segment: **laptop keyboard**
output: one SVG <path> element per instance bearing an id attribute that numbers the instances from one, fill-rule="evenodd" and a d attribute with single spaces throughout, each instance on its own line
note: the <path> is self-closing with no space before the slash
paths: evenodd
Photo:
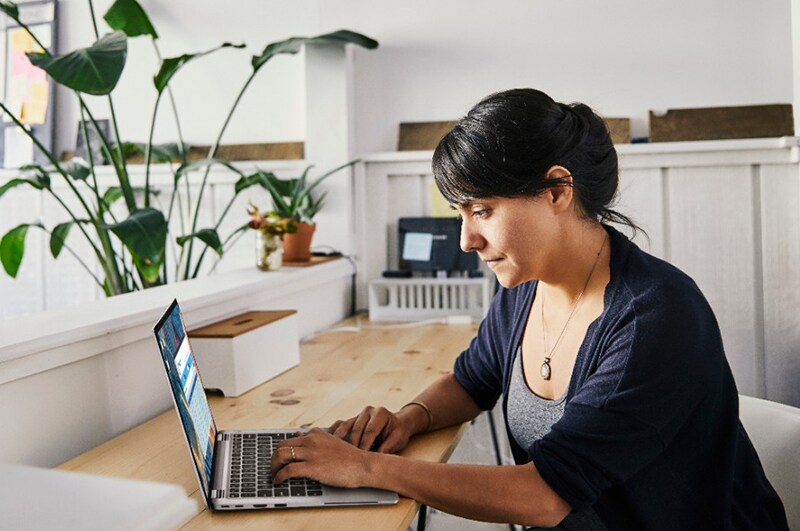
<path id="1" fill-rule="evenodd" d="M 228 496 L 232 498 L 281 497 L 322 496 L 322 486 L 319 482 L 305 478 L 294 478 L 277 485 L 273 484 L 271 472 L 271 456 L 278 443 L 288 438 L 294 437 L 294 434 L 270 433 L 230 433 L 232 445 L 231 473 L 228 488 Z"/>

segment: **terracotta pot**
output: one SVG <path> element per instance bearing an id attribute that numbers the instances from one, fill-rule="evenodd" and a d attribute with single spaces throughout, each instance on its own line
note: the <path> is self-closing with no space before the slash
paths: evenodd
<path id="1" fill-rule="evenodd" d="M 315 224 L 301 222 L 297 224 L 297 232 L 283 235 L 283 262 L 302 262 L 310 260 L 310 250 L 313 234 L 315 230 Z"/>

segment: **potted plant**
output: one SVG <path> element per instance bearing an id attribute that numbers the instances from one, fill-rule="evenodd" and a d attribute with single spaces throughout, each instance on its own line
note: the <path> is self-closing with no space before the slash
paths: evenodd
<path id="1" fill-rule="evenodd" d="M 296 226 L 296 231 L 285 234 L 283 238 L 283 260 L 287 262 L 301 262 L 309 260 L 311 243 L 316 226 L 313 219 L 323 205 L 326 193 L 319 194 L 315 197 L 312 193 L 322 181 L 339 171 L 356 163 L 354 160 L 333 169 L 312 180 L 308 180 L 308 174 L 312 166 L 308 166 L 300 177 L 289 179 L 279 179 L 273 174 L 264 174 L 261 184 L 269 191 L 273 205 L 273 212 L 278 216 L 293 220 Z"/>
<path id="2" fill-rule="evenodd" d="M 0 101 L 0 110 L 25 132 L 49 161 L 49 166 L 31 165 L 23 168 L 20 176 L 0 185 L 0 197 L 16 186 L 29 186 L 53 196 L 68 215 L 68 221 L 49 228 L 38 222 L 24 223 L 9 230 L 0 241 L 0 261 L 9 275 L 15 278 L 25 252 L 25 239 L 29 228 L 41 229 L 50 235 L 50 249 L 55 258 L 65 249 L 75 256 L 108 296 L 196 277 L 209 247 L 221 258 L 235 235 L 247 228 L 246 223 L 223 240 L 217 231 L 238 194 L 253 185 L 263 184 L 264 172 L 246 175 L 228 162 L 215 157 L 216 152 L 234 112 L 254 77 L 271 58 L 279 54 L 296 54 L 307 43 L 353 43 L 369 49 L 377 47 L 377 41 L 345 29 L 315 37 L 294 37 L 266 45 L 261 53 L 251 58 L 252 71 L 241 88 L 206 158 L 192 163 L 187 160 L 188 147 L 180 137 L 180 124 L 170 88 L 171 80 L 187 62 L 224 48 L 241 48 L 245 45 L 225 43 L 211 50 L 162 59 L 157 42 L 159 37 L 144 10 L 135 0 L 115 0 L 103 17 L 113 32 L 100 36 L 92 2 L 88 0 L 96 39 L 92 45 L 61 55 L 55 55 L 41 43 L 20 18 L 17 5 L 7 0 L 0 0 L 0 10 L 31 35 L 43 52 L 26 54 L 32 63 L 43 70 L 56 82 L 72 90 L 80 107 L 80 127 L 89 160 L 59 161 L 4 103 Z M 156 94 L 148 142 L 139 144 L 121 141 L 111 94 L 121 75 L 127 58 L 127 40 L 139 36 L 150 36 L 160 63 L 160 68 L 152 80 Z M 211 167 L 221 165 L 239 175 L 232 198 L 212 226 L 198 227 L 199 214 L 207 207 L 203 200 Z M 159 146 L 152 142 L 159 104 L 165 95 L 172 105 L 179 137 L 177 143 Z M 162 210 L 154 199 L 157 193 L 150 183 L 151 162 L 168 162 L 173 173 L 173 186 L 167 207 Z M 104 160 L 112 167 L 119 185 L 100 189 L 95 169 L 101 162 L 93 159 L 89 133 L 90 127 L 96 133 Z M 83 99 L 86 95 L 107 96 L 114 139 L 104 132 Z M 124 155 L 132 149 L 144 153 L 144 182 L 132 182 Z M 184 212 L 176 198 L 180 185 L 189 188 L 189 178 L 202 174 L 197 194 L 192 194 L 192 202 Z M 91 256 L 81 256 L 68 245 L 68 237 L 77 230 L 89 244 Z M 68 186 L 67 194 L 52 187 L 52 179 L 63 179 Z M 167 243 L 173 245 L 175 264 L 167 264 Z M 95 275 L 87 262 L 94 260 L 100 264 L 103 273 Z M 172 226 L 186 226 L 181 235 L 171 235 Z M 180 217 L 184 223 L 170 223 L 173 216 Z M 124 209 L 114 202 L 124 199 Z"/>

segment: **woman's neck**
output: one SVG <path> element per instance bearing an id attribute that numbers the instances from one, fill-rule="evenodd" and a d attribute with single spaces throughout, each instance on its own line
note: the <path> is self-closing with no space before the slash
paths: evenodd
<path id="1" fill-rule="evenodd" d="M 558 253 L 551 262 L 551 273 L 540 279 L 539 288 L 546 290 L 548 300 L 557 305 L 573 305 L 583 292 L 584 297 L 607 279 L 610 256 L 610 247 L 609 236 L 602 224 L 582 222 L 577 230 L 565 232 L 571 236 L 565 238 Z"/>

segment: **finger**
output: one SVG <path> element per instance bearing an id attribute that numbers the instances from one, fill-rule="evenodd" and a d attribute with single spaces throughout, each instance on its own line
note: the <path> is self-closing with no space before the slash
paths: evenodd
<path id="1" fill-rule="evenodd" d="M 386 437 L 383 442 L 380 446 L 377 451 L 380 453 L 395 453 L 400 450 L 403 446 L 403 437 L 399 430 L 394 430 Z"/>
<path id="2" fill-rule="evenodd" d="M 382 420 L 377 416 L 373 416 L 368 422 L 363 434 L 363 438 L 358 447 L 363 450 L 370 450 L 379 434 L 380 435 L 382 431 L 379 425 Z"/>
<path id="3" fill-rule="evenodd" d="M 345 438 L 351 431 L 352 427 L 356 420 L 356 417 L 340 422 L 333 434 L 341 439 Z"/>
<path id="4" fill-rule="evenodd" d="M 274 478 L 276 473 L 290 463 L 292 462 L 291 449 L 289 446 L 278 446 L 272 455 L 271 468 L 273 476 Z"/>
<path id="5" fill-rule="evenodd" d="M 301 433 L 299 434 L 295 434 L 294 438 L 290 438 L 280 442 L 278 445 L 279 449 L 280 447 L 299 446 L 303 446 L 306 433 Z"/>
<path id="6" fill-rule="evenodd" d="M 328 433 L 334 434 L 334 436 L 337 429 L 343 422 L 344 421 L 338 420 L 337 420 L 327 428 Z"/>
<path id="7" fill-rule="evenodd" d="M 358 416 L 350 431 L 352 444 L 358 447 L 362 439 L 364 431 L 371 417 L 371 408 L 368 407 Z"/>
<path id="8" fill-rule="evenodd" d="M 311 473 L 311 467 L 308 467 L 305 463 L 296 462 L 287 464 L 273 475 L 274 480 L 273 481 L 274 484 L 280 484 L 292 478 L 301 477 L 311 477 L 307 474 Z"/>

